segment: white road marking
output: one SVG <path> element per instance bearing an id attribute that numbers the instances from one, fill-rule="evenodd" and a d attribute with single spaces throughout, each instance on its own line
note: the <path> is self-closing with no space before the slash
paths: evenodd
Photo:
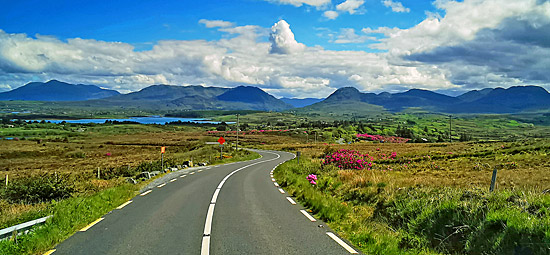
<path id="1" fill-rule="evenodd" d="M 277 181 L 273 178 L 271 179 L 273 183 L 274 182 Z"/>
<path id="2" fill-rule="evenodd" d="M 220 191 L 224 184 L 232 175 L 241 170 L 254 165 L 271 161 L 278 159 L 282 156 L 278 155 L 280 154 L 272 153 L 278 156 L 277 157 L 269 160 L 261 161 L 239 168 L 230 173 L 224 177 L 217 187 L 212 198 L 211 203 L 208 210 L 206 219 L 201 248 L 201 255 L 209 255 L 210 237 L 212 224 L 212 220 L 216 201 Z M 270 153 L 272 152 L 268 152 L 266 153 Z"/>
<path id="3" fill-rule="evenodd" d="M 276 182 L 274 182 L 275 187 L 279 187 L 279 184 Z"/>
<path id="4" fill-rule="evenodd" d="M 344 248 L 350 253 L 353 254 L 358 254 L 358 252 L 351 247 L 346 243 L 339 238 L 334 234 L 334 233 L 330 232 L 325 233 L 340 245 Z"/>
<path id="5" fill-rule="evenodd" d="M 206 221 L 205 220 L 205 225 L 203 234 L 206 235 L 210 235 L 211 231 L 212 222 L 215 205 L 216 204 L 210 204 L 209 207 L 207 214 Z"/>
<path id="6" fill-rule="evenodd" d="M 176 180 L 178 179 L 174 179 L 170 180 L 170 182 L 178 181 Z"/>
<path id="7" fill-rule="evenodd" d="M 202 172 L 204 170 L 199 170 L 196 172 Z"/>
<path id="8" fill-rule="evenodd" d="M 280 188 L 278 189 L 281 194 L 285 194 L 285 191 L 282 189 Z"/>
<path id="9" fill-rule="evenodd" d="M 219 194 L 220 190 L 221 189 L 216 189 L 216 190 L 211 200 L 211 204 L 215 204 L 217 202 L 217 198 Z"/>
<path id="10" fill-rule="evenodd" d="M 203 236 L 201 248 L 201 255 L 209 255 L 210 237 L 211 236 Z"/>
<path id="11" fill-rule="evenodd" d="M 195 172 L 191 172 L 190 175 L 196 174 L 195 173 Z"/>
<path id="12" fill-rule="evenodd" d="M 162 184 L 157 186 L 159 188 L 161 188 L 167 184 L 165 183 Z"/>
<path id="13" fill-rule="evenodd" d="M 144 196 L 150 193 L 151 192 L 153 191 L 151 190 L 149 190 L 141 194 L 140 195 L 140 196 Z"/>
<path id="14" fill-rule="evenodd" d="M 186 175 L 181 175 L 180 178 L 182 178 L 186 177 Z"/>
<path id="15" fill-rule="evenodd" d="M 290 197 L 286 197 L 286 198 L 292 205 L 296 205 L 296 202 Z"/>
<path id="16" fill-rule="evenodd" d="M 317 220 L 314 218 L 304 210 L 300 210 L 300 212 L 312 222 L 314 222 Z"/>
<path id="17" fill-rule="evenodd" d="M 117 207 L 116 209 L 120 209 L 119 210 L 123 208 L 134 201 L 131 200 L 129 201 L 128 201 Z"/>

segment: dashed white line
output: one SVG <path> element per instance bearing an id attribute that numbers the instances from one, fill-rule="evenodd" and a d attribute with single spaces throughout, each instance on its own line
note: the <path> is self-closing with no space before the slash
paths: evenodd
<path id="1" fill-rule="evenodd" d="M 286 197 L 286 198 L 292 205 L 296 205 L 296 202 L 290 197 Z"/>
<path id="2" fill-rule="evenodd" d="M 211 231 L 212 222 L 215 205 L 216 204 L 210 204 L 209 207 L 207 214 L 203 235 L 205 236 L 210 235 Z"/>
<path id="3" fill-rule="evenodd" d="M 274 182 L 277 181 L 273 178 L 271 179 L 273 183 Z"/>
<path id="4" fill-rule="evenodd" d="M 199 170 L 196 172 L 202 172 L 204 170 Z"/>
<path id="5" fill-rule="evenodd" d="M 195 173 L 195 172 L 191 172 L 190 175 L 196 174 Z"/>
<path id="6" fill-rule="evenodd" d="M 210 236 L 203 236 L 201 248 L 201 255 L 209 255 L 210 240 Z"/>
<path id="7" fill-rule="evenodd" d="M 123 208 L 134 201 L 131 200 L 129 201 L 128 201 L 117 207 L 116 209 L 120 209 L 119 210 Z"/>
<path id="8" fill-rule="evenodd" d="M 214 204 L 217 202 L 217 198 L 219 194 L 220 190 L 221 189 L 216 189 L 216 190 L 211 200 L 211 203 Z"/>
<path id="9" fill-rule="evenodd" d="M 153 191 L 151 190 L 149 190 L 141 194 L 140 195 L 140 196 L 144 196 L 150 193 L 151 192 Z"/>
<path id="10" fill-rule="evenodd" d="M 182 178 L 186 177 L 186 175 L 181 175 L 180 178 Z"/>
<path id="11" fill-rule="evenodd" d="M 339 238 L 334 234 L 334 233 L 330 232 L 325 233 L 330 237 L 345 249 L 350 253 L 353 254 L 358 254 L 358 252 L 351 247 L 346 243 Z"/>
<path id="12" fill-rule="evenodd" d="M 314 222 L 317 220 L 314 218 L 304 210 L 300 210 L 300 212 L 312 222 Z"/>
<path id="13" fill-rule="evenodd" d="M 174 179 L 170 180 L 170 182 L 178 181 L 176 180 L 178 179 Z"/>
<path id="14" fill-rule="evenodd" d="M 159 188 L 161 188 L 167 184 L 165 183 L 162 184 L 157 186 Z"/>
<path id="15" fill-rule="evenodd" d="M 285 194 L 285 191 L 282 189 L 280 188 L 278 189 L 281 194 Z"/>
<path id="16" fill-rule="evenodd" d="M 274 182 L 275 187 L 279 187 L 279 184 L 276 182 Z"/>

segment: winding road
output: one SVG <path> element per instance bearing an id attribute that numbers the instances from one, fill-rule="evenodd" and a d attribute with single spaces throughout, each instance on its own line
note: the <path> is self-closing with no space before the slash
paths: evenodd
<path id="1" fill-rule="evenodd" d="M 55 247 L 49 254 L 96 254 L 237 254 L 344 254 L 357 253 L 354 249 L 340 239 L 321 221 L 313 217 L 281 188 L 272 176 L 272 170 L 281 163 L 294 158 L 294 154 L 272 151 L 256 151 L 263 156 L 256 160 L 198 168 L 186 173 L 174 172 L 127 203 L 110 212 Z"/>

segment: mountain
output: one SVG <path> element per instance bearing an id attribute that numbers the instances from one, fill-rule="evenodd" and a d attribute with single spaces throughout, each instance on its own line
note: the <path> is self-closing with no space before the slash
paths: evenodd
<path id="1" fill-rule="evenodd" d="M 334 109 L 342 109 L 345 105 L 349 114 L 356 114 L 370 112 L 391 111 L 395 112 L 404 110 L 408 108 L 419 108 L 430 111 L 452 113 L 516 113 L 550 108 L 550 94 L 544 88 L 536 86 L 517 86 L 506 89 L 500 88 L 476 90 L 465 93 L 457 97 L 449 96 L 426 90 L 414 89 L 405 92 L 392 94 L 384 92 L 378 94 L 372 93 L 363 93 L 354 88 L 350 87 L 340 88 L 324 100 L 318 103 L 302 108 L 296 111 L 306 113 L 317 112 L 323 110 L 334 112 Z M 360 106 L 367 109 L 359 109 Z"/>
<path id="2" fill-rule="evenodd" d="M 39 82 L 32 82 L 20 87 L 7 92 L 0 93 L 0 100 L 14 100 L 37 101 L 79 101 L 104 98 L 119 95 L 120 93 L 113 90 L 103 89 L 94 85 L 85 85 L 79 84 L 75 85 L 55 80 L 51 80 L 45 83 Z"/>
<path id="3" fill-rule="evenodd" d="M 315 98 L 305 98 L 301 99 L 295 98 L 282 98 L 279 100 L 281 100 L 286 103 L 293 106 L 293 107 L 298 108 L 303 107 L 317 103 L 325 99 Z"/>
<path id="4" fill-rule="evenodd" d="M 241 86 L 234 88 L 206 87 L 199 86 L 152 85 L 139 91 L 98 100 L 93 100 L 81 102 L 80 105 L 85 107 L 104 106 L 159 110 L 247 110 L 278 111 L 292 108 L 292 106 L 285 103 L 262 90 L 256 87 L 246 86 Z"/>

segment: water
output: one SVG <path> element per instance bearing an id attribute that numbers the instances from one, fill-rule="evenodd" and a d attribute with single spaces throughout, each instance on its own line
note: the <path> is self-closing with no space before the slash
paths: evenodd
<path id="1" fill-rule="evenodd" d="M 212 121 L 204 119 L 190 118 L 163 117 L 155 116 L 148 117 L 132 117 L 124 119 L 89 119 L 67 120 L 45 120 L 52 123 L 60 123 L 64 121 L 67 123 L 74 123 L 81 124 L 94 123 L 101 124 L 106 122 L 104 121 L 119 121 L 117 122 L 129 121 L 136 122 L 142 124 L 165 124 L 169 122 L 175 122 L 179 121 L 184 122 L 201 123 L 218 124 L 221 122 Z M 32 120 L 35 121 L 42 121 L 40 120 Z"/>

